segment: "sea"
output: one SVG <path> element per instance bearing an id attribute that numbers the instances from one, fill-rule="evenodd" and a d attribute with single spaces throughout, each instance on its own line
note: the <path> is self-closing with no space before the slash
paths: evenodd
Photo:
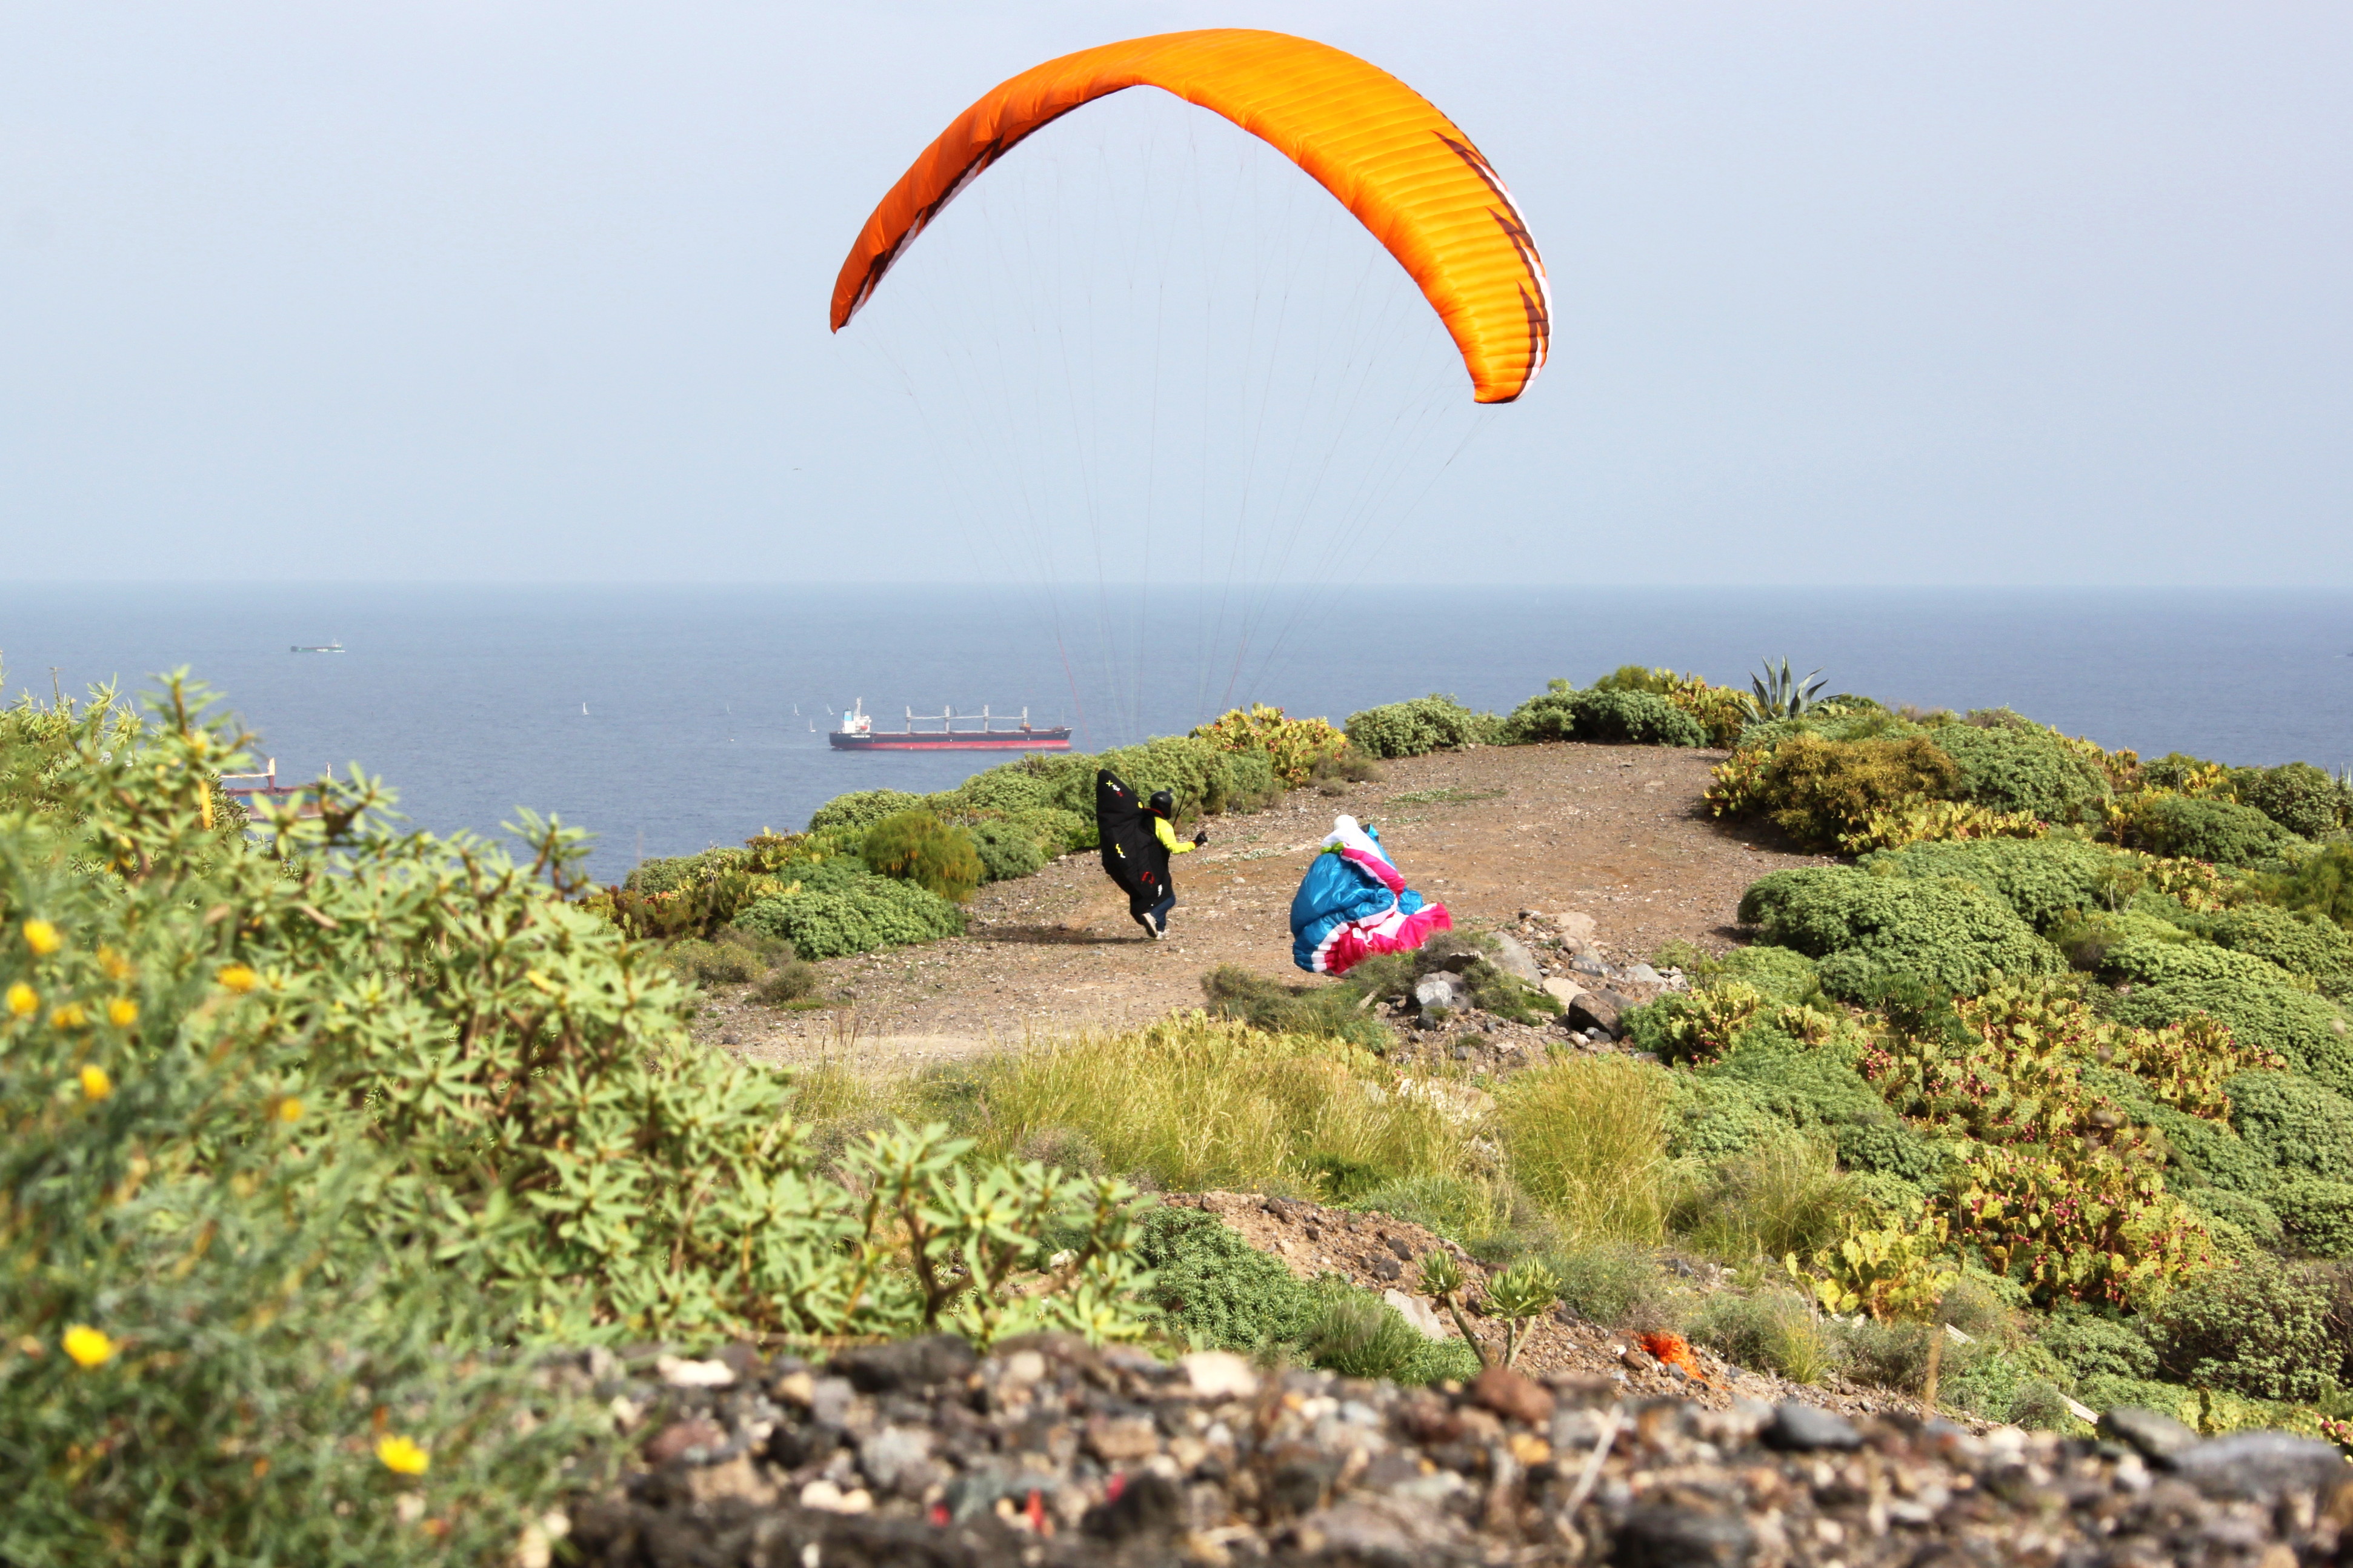
<path id="1" fill-rule="evenodd" d="M 1508 709 L 1557 676 L 1582 684 L 1623 664 L 1664 665 L 1740 684 L 1769 659 L 1895 705 L 2010 708 L 2112 747 L 2190 753 L 2239 764 L 2353 764 L 2353 594 L 2343 591 L 1388 586 L 1266 592 L 1241 605 L 1230 594 L 1164 586 L 502 586 L 499 585 L 0 585 L 0 669 L 7 695 L 81 696 L 95 684 L 153 691 L 159 673 L 184 668 L 217 690 L 286 783 L 356 766 L 390 783 L 416 826 L 495 836 L 525 805 L 593 832 L 592 873 L 617 880 L 637 861 L 798 828 L 827 798 L 857 789 L 941 790 L 1005 758 L 988 753 L 834 752 L 824 733 L 855 702 L 885 728 L 946 709 L 1072 724 L 1085 751 L 1182 731 L 1240 702 L 1334 719 L 1371 705 L 1440 691 L 1478 708 Z M 343 653 L 291 651 L 334 642 Z"/>

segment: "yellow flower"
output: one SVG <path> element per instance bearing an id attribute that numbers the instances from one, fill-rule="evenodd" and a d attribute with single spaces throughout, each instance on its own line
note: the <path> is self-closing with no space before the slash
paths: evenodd
<path id="1" fill-rule="evenodd" d="M 102 1100 L 111 1095 L 113 1087 L 110 1077 L 103 1068 L 90 1064 L 79 1069 L 79 1078 L 80 1087 L 85 1096 L 93 1101 Z"/>
<path id="2" fill-rule="evenodd" d="M 219 971 L 216 977 L 220 984 L 234 993 L 240 994 L 249 992 L 257 983 L 258 976 L 252 969 L 243 964 L 231 964 Z"/>
<path id="3" fill-rule="evenodd" d="M 375 1451 L 381 1463 L 396 1474 L 412 1477 L 422 1476 L 429 1468 L 430 1457 L 423 1448 L 406 1437 L 387 1435 L 377 1442 Z"/>
<path id="4" fill-rule="evenodd" d="M 53 1028 L 65 1029 L 80 1028 L 88 1024 L 88 1016 L 84 1008 L 78 1003 L 69 1002 L 54 1010 L 50 1016 L 49 1023 Z"/>
<path id="5" fill-rule="evenodd" d="M 128 979 L 132 972 L 132 967 L 123 956 L 110 946 L 102 945 L 98 952 L 101 966 L 110 976 L 119 981 Z"/>
<path id="6" fill-rule="evenodd" d="M 22 928 L 25 939 L 35 953 L 41 956 L 47 956 L 57 952 L 61 945 L 61 939 L 53 924 L 44 920 L 33 919 L 25 921 Z"/>
<path id="7" fill-rule="evenodd" d="M 5 1001 L 8 1011 L 13 1016 L 23 1017 L 34 1013 L 38 1005 L 37 994 L 28 984 L 19 982 L 10 985 L 5 994 Z"/>
<path id="8" fill-rule="evenodd" d="M 303 1103 L 299 1098 L 289 1096 L 280 1101 L 276 1112 L 278 1119 L 289 1123 L 298 1121 L 303 1113 L 304 1108 Z"/>
<path id="9" fill-rule="evenodd" d="M 129 1027 L 136 1022 L 139 1010 L 136 1003 L 128 998 L 115 998 L 107 1005 L 107 1016 L 111 1023 L 119 1027 Z"/>
<path id="10" fill-rule="evenodd" d="M 63 1336 L 62 1348 L 70 1358 L 84 1369 L 93 1369 L 104 1363 L 116 1353 L 117 1346 L 104 1332 L 86 1325 L 74 1325 Z"/>

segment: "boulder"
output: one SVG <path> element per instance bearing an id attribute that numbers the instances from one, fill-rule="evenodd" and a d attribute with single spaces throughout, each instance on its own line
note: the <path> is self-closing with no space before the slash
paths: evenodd
<path id="1" fill-rule="evenodd" d="M 2130 1447 L 2149 1460 L 2165 1460 L 2199 1442 L 2198 1434 L 2174 1418 L 2152 1411 L 2132 1407 L 2116 1407 L 2099 1416 L 2095 1429 L 2099 1436 Z"/>
<path id="2" fill-rule="evenodd" d="M 1525 945 L 1509 933 L 1494 933 L 1496 951 L 1490 955 L 1490 962 L 1494 967 L 1531 986 L 1541 986 L 1545 977 L 1533 954 Z"/>
<path id="3" fill-rule="evenodd" d="M 1619 1034 L 1622 1014 L 1628 1005 L 1612 992 L 1604 991 L 1599 993 L 1581 993 L 1568 1004 L 1567 1016 L 1571 1027 L 1584 1029 L 1599 1029 L 1614 1038 Z"/>
<path id="4" fill-rule="evenodd" d="M 2249 1431 L 2197 1443 L 2172 1455 L 2168 1467 L 2210 1497 L 2268 1500 L 2285 1493 L 2303 1492 L 2322 1494 L 2348 1478 L 2344 1454 L 2332 1443 L 2274 1431 Z"/>
<path id="5" fill-rule="evenodd" d="M 1469 1386 L 1468 1393 L 1472 1402 L 1506 1419 L 1535 1427 L 1546 1426 L 1555 1412 L 1555 1398 L 1546 1388 L 1514 1369 L 1491 1365 L 1481 1372 Z"/>
<path id="6" fill-rule="evenodd" d="M 1544 992 L 1556 1000 L 1566 1008 L 1571 1005 L 1577 997 L 1586 994 L 1586 988 L 1571 980 L 1555 976 L 1545 981 L 1542 986 Z"/>
<path id="7" fill-rule="evenodd" d="M 1782 1451 L 1808 1452 L 1826 1449 L 1852 1450 L 1862 1447 L 1862 1436 L 1852 1425 L 1838 1414 L 1796 1402 L 1784 1402 L 1776 1407 L 1771 1420 L 1758 1436 L 1766 1447 Z"/>
<path id="8" fill-rule="evenodd" d="M 1646 1503 L 1630 1510 L 1614 1531 L 1610 1561 L 1623 1568 L 1740 1568 L 1750 1562 L 1755 1550 L 1755 1531 L 1737 1510 L 1688 1507 L 1677 1502 Z"/>
<path id="9" fill-rule="evenodd" d="M 874 1394 L 960 1381 L 973 1371 L 978 1361 L 970 1344 L 958 1335 L 938 1334 L 901 1342 L 843 1351 L 833 1357 L 830 1368 L 860 1393 Z"/>
<path id="10" fill-rule="evenodd" d="M 1425 1298 L 1409 1294 L 1393 1287 L 1382 1292 L 1382 1300 L 1428 1339 L 1439 1342 L 1449 1337 L 1447 1326 L 1431 1301 Z"/>
<path id="11" fill-rule="evenodd" d="M 1415 984 L 1414 1000 L 1420 1009 L 1440 1008 L 1459 1010 L 1470 1003 L 1469 989 L 1461 976 L 1449 971 L 1439 971 L 1424 976 Z"/>
<path id="12" fill-rule="evenodd" d="M 1589 943 L 1594 941 L 1597 931 L 1595 917 L 1580 911 L 1567 911 L 1554 914 L 1550 919 L 1565 939 L 1580 943 Z"/>

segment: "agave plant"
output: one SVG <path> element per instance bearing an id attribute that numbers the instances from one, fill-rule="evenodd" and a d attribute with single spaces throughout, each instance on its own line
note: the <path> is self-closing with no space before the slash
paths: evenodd
<path id="1" fill-rule="evenodd" d="M 1752 676 L 1752 703 L 1761 720 L 1798 717 L 1819 705 L 1818 697 L 1823 684 L 1819 668 L 1801 678 L 1793 675 L 1791 664 L 1785 657 L 1777 667 L 1768 661 L 1760 673 Z"/>

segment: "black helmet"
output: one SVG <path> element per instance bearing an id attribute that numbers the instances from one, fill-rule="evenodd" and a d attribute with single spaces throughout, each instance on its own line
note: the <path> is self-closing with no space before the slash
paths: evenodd
<path id="1" fill-rule="evenodd" d="M 1165 789 L 1153 794 L 1148 802 L 1149 810 L 1165 818 L 1173 817 L 1174 803 L 1173 795 Z"/>

